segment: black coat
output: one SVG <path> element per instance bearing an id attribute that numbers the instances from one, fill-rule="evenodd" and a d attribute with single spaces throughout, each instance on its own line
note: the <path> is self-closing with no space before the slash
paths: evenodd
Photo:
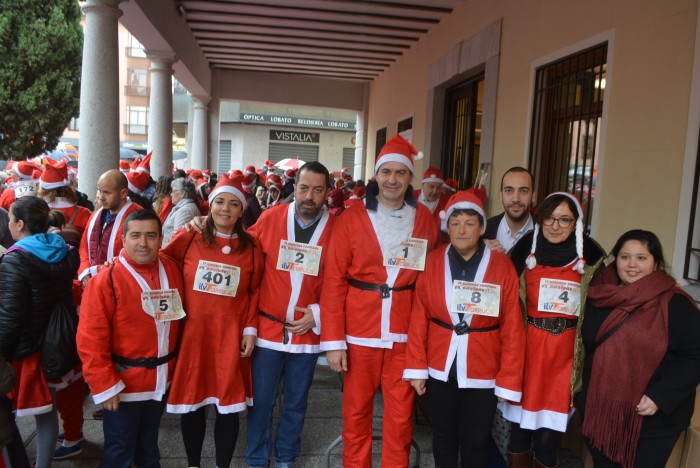
<path id="1" fill-rule="evenodd" d="M 10 251 L 0 258 L 0 353 L 8 360 L 19 359 L 38 351 L 50 316 L 54 309 L 60 306 L 73 308 L 72 283 L 79 267 L 79 257 L 77 249 L 71 248 L 64 259 L 60 262 L 52 264 L 43 261 L 26 250 L 18 249 Z"/>

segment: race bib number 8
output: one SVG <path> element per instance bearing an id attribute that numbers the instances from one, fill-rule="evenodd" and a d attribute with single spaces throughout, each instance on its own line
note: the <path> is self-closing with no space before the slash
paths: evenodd
<path id="1" fill-rule="evenodd" d="M 465 313 L 495 317 L 499 317 L 500 305 L 500 285 L 484 283 L 478 283 L 456 280 L 453 283 L 451 312 L 458 313 Z"/>
<path id="2" fill-rule="evenodd" d="M 538 311 L 555 313 L 578 317 L 580 314 L 580 283 L 569 281 L 542 278 L 540 281 L 538 304 Z"/>
<path id="3" fill-rule="evenodd" d="M 424 269 L 427 250 L 427 239 L 410 238 L 404 242 L 395 250 L 384 256 L 383 266 L 387 267 L 395 267 L 423 271 Z"/>
<path id="4" fill-rule="evenodd" d="M 235 297 L 240 280 L 240 267 L 214 262 L 200 260 L 196 271 L 193 289 L 200 292 L 217 295 L 231 297 Z"/>
<path id="5" fill-rule="evenodd" d="M 141 295 L 142 306 L 144 311 L 149 315 L 162 322 L 167 321 L 179 320 L 185 317 L 185 312 L 182 306 L 181 298 L 177 289 L 153 290 L 143 291 Z"/>
<path id="6" fill-rule="evenodd" d="M 282 240 L 280 246 L 277 263 L 277 270 L 301 273 L 307 275 L 318 276 L 322 251 L 322 247 L 313 245 Z"/>

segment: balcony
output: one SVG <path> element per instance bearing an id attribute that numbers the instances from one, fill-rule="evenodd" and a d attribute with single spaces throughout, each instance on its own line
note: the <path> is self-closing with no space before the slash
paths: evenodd
<path id="1" fill-rule="evenodd" d="M 147 135 L 148 131 L 148 125 L 131 124 L 127 123 L 124 126 L 124 131 L 126 134 L 137 135 Z"/>
<path id="2" fill-rule="evenodd" d="M 144 86 L 137 86 L 125 85 L 124 88 L 125 95 L 130 96 L 135 96 L 150 97 L 150 87 Z"/>

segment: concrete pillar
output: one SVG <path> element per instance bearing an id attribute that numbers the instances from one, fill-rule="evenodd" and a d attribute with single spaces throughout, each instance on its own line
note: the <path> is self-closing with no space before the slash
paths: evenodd
<path id="1" fill-rule="evenodd" d="M 191 167 L 195 169 L 204 170 L 209 168 L 207 145 L 208 141 L 207 122 L 207 105 L 210 99 L 207 95 L 207 97 L 198 96 L 193 98 L 193 121 L 191 157 Z"/>
<path id="2" fill-rule="evenodd" d="M 151 84 L 148 117 L 148 148 L 153 151 L 150 165 L 152 178 L 156 180 L 163 175 L 168 175 L 172 173 L 172 153 L 173 135 L 172 122 L 173 118 L 172 99 L 172 77 L 173 71 L 172 66 L 176 58 L 174 52 L 164 51 L 152 51 L 148 50 L 146 55 L 150 61 Z"/>
<path id="3" fill-rule="evenodd" d="M 356 121 L 355 150 L 353 180 L 365 180 L 369 178 L 373 175 L 373 169 L 374 161 L 371 162 L 372 170 L 370 175 L 368 166 L 367 174 L 363 174 L 363 165 L 367 159 L 369 167 L 369 156 L 366 154 L 367 130 L 367 124 L 369 120 L 369 86 L 365 84 L 363 100 L 363 110 L 357 114 Z"/>
<path id="4" fill-rule="evenodd" d="M 208 160 L 210 169 L 218 174 L 228 171 L 229 167 L 221 168 L 219 166 L 220 116 L 220 98 L 212 98 L 209 103 L 208 122 Z"/>
<path id="5" fill-rule="evenodd" d="M 192 143 L 193 135 L 194 110 L 193 107 L 194 97 L 190 95 L 188 101 L 187 129 L 185 141 L 185 150 L 187 154 L 186 167 L 191 168 Z"/>
<path id="6" fill-rule="evenodd" d="M 96 182 L 102 173 L 119 167 L 119 68 L 118 19 L 122 13 L 117 6 L 122 0 L 87 0 L 82 7 L 85 17 L 81 85 L 80 114 L 80 133 L 79 142 L 80 164 L 79 190 L 88 195 L 92 200 L 96 192 Z"/>

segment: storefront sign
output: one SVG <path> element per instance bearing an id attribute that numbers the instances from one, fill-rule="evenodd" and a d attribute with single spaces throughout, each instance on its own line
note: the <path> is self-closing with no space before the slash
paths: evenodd
<path id="1" fill-rule="evenodd" d="M 240 112 L 239 117 L 240 121 L 244 122 L 262 124 L 270 124 L 294 126 L 309 128 L 319 128 L 354 132 L 356 129 L 356 122 L 352 121 L 346 121 L 314 118 L 286 116 L 245 112 Z"/>
<path id="2" fill-rule="evenodd" d="M 293 131 L 270 130 L 270 141 L 287 141 L 292 142 L 315 143 L 319 143 L 320 135 L 317 133 L 297 132 Z"/>

